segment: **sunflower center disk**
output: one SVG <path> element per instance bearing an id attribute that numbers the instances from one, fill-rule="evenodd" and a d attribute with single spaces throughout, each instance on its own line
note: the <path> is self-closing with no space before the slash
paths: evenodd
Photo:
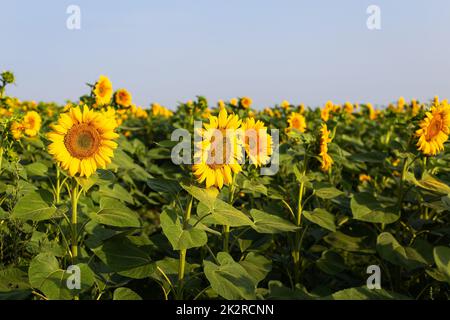
<path id="1" fill-rule="evenodd" d="M 208 165 L 213 169 L 220 169 L 230 162 L 227 160 L 231 159 L 232 150 L 228 147 L 228 139 L 226 133 L 222 132 L 216 136 L 212 136 L 210 141 L 211 143 L 211 148 L 208 161 Z"/>
<path id="2" fill-rule="evenodd" d="M 96 129 L 92 127 L 87 124 L 80 124 L 72 127 L 67 134 L 64 140 L 65 145 L 70 154 L 74 157 L 81 159 L 83 159 L 91 156 L 97 152 L 99 148 L 100 144 L 100 136 Z"/>
<path id="3" fill-rule="evenodd" d="M 428 131 L 427 136 L 427 140 L 431 139 L 437 135 L 441 131 L 442 127 L 442 120 L 439 114 L 431 121 Z"/>

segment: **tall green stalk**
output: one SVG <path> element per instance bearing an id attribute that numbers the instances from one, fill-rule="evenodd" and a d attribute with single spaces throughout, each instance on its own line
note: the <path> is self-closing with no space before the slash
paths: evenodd
<path id="1" fill-rule="evenodd" d="M 71 254 L 73 263 L 75 263 L 77 259 L 78 255 L 78 229 L 77 225 L 78 221 L 78 203 L 80 192 L 78 183 L 75 180 L 74 186 L 70 194 L 71 198 L 71 204 L 72 208 L 71 217 L 71 228 L 72 232 L 71 243 Z"/>
<path id="2" fill-rule="evenodd" d="M 225 252 L 229 252 L 229 242 L 230 230 L 230 226 L 228 225 L 224 225 L 223 228 L 222 237 L 223 235 L 223 251 Z M 232 184 L 230 188 L 229 202 L 232 206 L 234 199 L 235 187 L 235 183 L 236 173 L 233 177 L 233 179 Z"/>
<path id="3" fill-rule="evenodd" d="M 180 292 L 184 278 L 185 272 L 186 257 L 187 249 L 181 249 L 179 253 L 179 262 L 178 279 L 180 286 Z M 193 197 L 191 195 L 190 198 L 184 217 L 184 228 L 187 228 L 189 219 L 190 219 L 193 201 Z"/>

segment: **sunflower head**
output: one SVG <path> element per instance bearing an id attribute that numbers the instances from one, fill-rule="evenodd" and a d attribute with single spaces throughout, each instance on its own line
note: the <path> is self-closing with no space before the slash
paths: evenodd
<path id="1" fill-rule="evenodd" d="M 18 121 L 15 121 L 11 123 L 10 131 L 12 135 L 15 140 L 20 140 L 21 136 L 22 137 L 25 130 L 26 129 L 23 123 Z"/>
<path id="2" fill-rule="evenodd" d="M 33 137 L 37 135 L 38 134 L 41 127 L 41 123 L 42 121 L 40 116 L 37 112 L 33 111 L 29 111 L 24 117 L 23 121 L 23 125 L 25 128 L 25 134 L 28 136 Z"/>
<path id="3" fill-rule="evenodd" d="M 253 118 L 248 118 L 242 125 L 243 134 L 244 138 L 244 144 L 246 152 L 250 159 L 251 163 L 256 165 L 257 167 L 268 163 L 270 159 L 272 152 L 272 138 L 267 132 L 267 128 L 262 121 L 257 121 Z"/>
<path id="4" fill-rule="evenodd" d="M 253 102 L 251 98 L 247 97 L 242 97 L 244 98 L 241 98 L 240 102 L 241 106 L 245 109 L 249 109 Z"/>
<path id="5" fill-rule="evenodd" d="M 119 137 L 114 131 L 117 125 L 116 121 L 109 117 L 105 117 L 103 113 L 90 110 L 85 104 L 82 111 L 79 106 L 70 109 L 67 113 L 61 114 L 56 124 L 52 125 L 53 132 L 48 133 L 48 138 L 51 142 L 48 148 L 49 153 L 53 155 L 58 164 L 72 176 L 78 175 L 88 177 L 95 173 L 98 168 L 106 168 L 106 165 L 110 163 L 113 156 L 113 150 L 118 146 L 113 140 Z"/>
<path id="6" fill-rule="evenodd" d="M 232 173 L 238 174 L 242 169 L 239 163 L 242 155 L 241 149 L 242 143 L 241 130 L 240 132 L 241 121 L 238 116 L 233 114 L 228 115 L 226 109 L 220 109 L 218 117 L 209 115 L 209 123 L 204 124 L 204 128 L 200 129 L 198 132 L 202 139 L 196 143 L 196 150 L 194 154 L 194 164 L 192 168 L 194 175 L 199 183 L 206 182 L 206 188 L 214 186 L 221 188 L 225 185 L 232 183 Z"/>
<path id="7" fill-rule="evenodd" d="M 229 100 L 230 105 L 231 105 L 235 107 L 238 105 L 238 100 L 237 98 L 233 98 Z"/>
<path id="8" fill-rule="evenodd" d="M 288 121 L 289 125 L 288 129 L 295 129 L 303 133 L 306 129 L 306 121 L 304 116 L 299 113 L 293 112 L 293 114 L 292 112 L 288 118 Z"/>
<path id="9" fill-rule="evenodd" d="M 350 102 L 346 102 L 344 106 L 344 109 L 347 114 L 352 114 L 354 109 L 354 107 L 352 103 Z"/>
<path id="10" fill-rule="evenodd" d="M 125 108 L 129 108 L 131 106 L 132 102 L 132 97 L 130 93 L 125 89 L 120 89 L 116 91 L 115 96 L 115 101 L 117 104 L 118 105 Z"/>
<path id="11" fill-rule="evenodd" d="M 96 102 L 96 104 L 101 106 L 109 104 L 111 100 L 113 94 L 113 90 L 111 81 L 105 76 L 101 75 L 95 85 L 93 91 L 95 96 Z"/>
<path id="12" fill-rule="evenodd" d="M 332 140 L 330 137 L 331 132 L 328 129 L 326 124 L 322 124 L 320 130 L 321 134 L 320 143 L 320 152 L 319 154 L 322 158 L 322 163 L 321 168 L 324 172 L 328 171 L 333 163 L 333 160 L 328 153 L 328 145 Z"/>
<path id="13" fill-rule="evenodd" d="M 284 110 L 288 110 L 290 108 L 290 104 L 287 100 L 283 100 L 281 104 L 280 105 Z"/>
<path id="14" fill-rule="evenodd" d="M 450 121 L 450 107 L 445 104 L 440 104 L 442 105 L 432 107 L 429 112 L 426 112 L 426 117 L 419 123 L 420 129 L 416 130 L 416 135 L 419 139 L 417 143 L 418 150 L 427 155 L 435 155 L 444 149 L 444 143 L 448 140 Z"/>

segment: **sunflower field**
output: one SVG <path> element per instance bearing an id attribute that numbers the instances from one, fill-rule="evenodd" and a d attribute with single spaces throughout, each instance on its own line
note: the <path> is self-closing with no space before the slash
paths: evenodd
<path id="1" fill-rule="evenodd" d="M 255 109 L 249 96 L 211 103 L 202 96 L 169 108 L 154 103 L 148 108 L 136 106 L 129 91 L 116 88 L 106 76 L 101 76 L 86 87 L 86 95 L 65 105 L 21 100 L 8 95 L 8 86 L 16 82 L 13 72 L 2 72 L 0 81 L 0 299 L 59 300 L 159 299 L 164 300 L 259 299 L 398 299 L 447 300 L 450 294 L 450 151 L 446 144 L 450 133 L 450 103 L 435 96 L 431 101 L 406 101 L 403 97 L 383 108 L 367 103 L 327 103 L 321 107 L 297 105 L 284 101 L 273 107 Z M 179 155 L 194 161 L 173 161 L 178 149 Z M 188 141 L 173 132 L 190 134 Z M 245 151 L 228 153 L 229 148 Z M 229 131 L 236 133 L 217 136 Z"/>

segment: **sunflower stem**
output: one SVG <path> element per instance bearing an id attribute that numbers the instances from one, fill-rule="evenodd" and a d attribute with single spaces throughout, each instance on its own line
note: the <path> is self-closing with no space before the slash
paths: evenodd
<path id="1" fill-rule="evenodd" d="M 228 225 L 224 225 L 222 235 L 223 233 L 223 251 L 228 253 L 229 251 L 229 242 L 230 230 L 230 226 Z M 232 183 L 230 190 L 229 201 L 232 206 L 234 200 L 235 186 L 235 180 L 237 175 L 236 174 L 233 176 Z"/>
<path id="2" fill-rule="evenodd" d="M 181 249 L 179 253 L 179 264 L 178 277 L 180 294 L 179 295 L 180 299 L 182 299 L 182 287 L 184 279 L 187 249 Z M 191 195 L 190 198 L 184 217 L 183 222 L 185 230 L 188 226 L 188 222 L 190 218 L 193 202 L 193 198 Z"/>
<path id="3" fill-rule="evenodd" d="M 71 222 L 72 233 L 71 250 L 72 262 L 75 263 L 77 259 L 78 255 L 78 232 L 77 228 L 78 216 L 77 208 L 79 195 L 79 187 L 77 182 L 75 181 L 71 194 L 71 203 L 72 207 Z"/>

